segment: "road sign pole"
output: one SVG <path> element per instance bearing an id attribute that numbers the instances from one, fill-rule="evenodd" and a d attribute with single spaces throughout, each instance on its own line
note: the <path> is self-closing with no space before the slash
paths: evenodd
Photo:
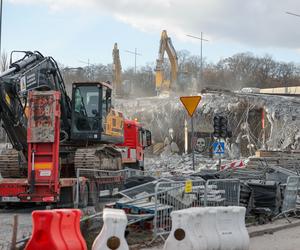
<path id="1" fill-rule="evenodd" d="M 195 171 L 195 165 L 194 146 L 194 128 L 193 119 L 193 115 L 201 99 L 201 96 L 182 96 L 184 97 L 180 97 L 180 99 L 186 110 L 187 110 L 188 114 L 191 118 L 191 141 L 192 157 L 192 161 L 193 171 Z"/>
<path id="2" fill-rule="evenodd" d="M 219 154 L 219 167 L 218 171 L 222 170 L 221 169 L 221 154 Z M 218 140 L 220 144 L 220 137 Z"/>
<path id="3" fill-rule="evenodd" d="M 194 128 L 193 115 L 191 118 L 191 141 L 192 145 L 191 143 L 192 151 L 192 161 L 193 171 L 195 171 L 195 160 L 194 155 L 195 157 L 194 152 L 194 143 L 195 145 L 194 140 Z"/>

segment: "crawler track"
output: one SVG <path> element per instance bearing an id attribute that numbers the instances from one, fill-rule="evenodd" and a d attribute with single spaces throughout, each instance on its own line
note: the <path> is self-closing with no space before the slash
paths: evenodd
<path id="1" fill-rule="evenodd" d="M 18 153 L 19 152 L 13 149 L 7 149 L 0 154 L 0 173 L 3 178 L 18 178 L 25 177 L 26 175 L 23 168 L 20 165 L 20 161 Z"/>
<path id="2" fill-rule="evenodd" d="M 100 147 L 90 148 L 83 148 L 76 151 L 74 160 L 75 166 L 75 172 L 78 168 L 83 169 L 106 170 L 113 171 L 122 169 L 121 158 L 121 153 L 116 149 L 112 146 L 108 145 L 104 145 Z M 94 172 L 90 171 L 86 171 L 80 170 L 80 176 L 93 177 L 98 175 L 96 171 Z"/>

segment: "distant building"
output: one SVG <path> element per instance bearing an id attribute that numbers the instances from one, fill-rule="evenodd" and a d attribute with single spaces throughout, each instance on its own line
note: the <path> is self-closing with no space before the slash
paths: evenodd
<path id="1" fill-rule="evenodd" d="M 300 94 L 300 86 L 296 86 L 292 87 L 282 87 L 270 88 L 260 89 L 260 93 L 269 94 L 289 94 L 291 95 Z"/>

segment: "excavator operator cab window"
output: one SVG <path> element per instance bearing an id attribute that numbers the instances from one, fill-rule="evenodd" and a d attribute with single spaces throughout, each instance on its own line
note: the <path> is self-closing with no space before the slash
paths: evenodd
<path id="1" fill-rule="evenodd" d="M 111 108 L 111 89 L 108 88 L 103 86 L 102 89 L 102 109 L 103 117 L 106 117 L 109 112 Z"/>
<path id="2" fill-rule="evenodd" d="M 75 129 L 79 131 L 93 131 L 98 129 L 101 118 L 99 110 L 99 87 L 95 86 L 76 86 L 74 94 L 74 115 Z"/>
<path id="3" fill-rule="evenodd" d="M 106 119 L 111 109 L 111 99 L 112 91 L 109 85 L 95 82 L 88 83 L 82 82 L 84 83 L 74 83 L 72 91 L 72 125 L 71 136 L 74 140 L 95 141 L 101 140 L 102 135 L 106 128 Z"/>

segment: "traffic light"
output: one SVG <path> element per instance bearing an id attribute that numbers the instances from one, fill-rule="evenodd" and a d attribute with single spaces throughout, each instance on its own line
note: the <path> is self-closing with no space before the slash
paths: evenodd
<path id="1" fill-rule="evenodd" d="M 226 117 L 220 116 L 218 115 L 214 117 L 214 131 L 213 136 L 217 138 L 224 138 L 231 137 L 232 135 L 231 131 L 228 130 L 228 121 Z"/>
<path id="2" fill-rule="evenodd" d="M 219 138 L 220 136 L 220 118 L 219 116 L 215 116 L 213 120 L 214 122 L 214 129 L 213 136 Z"/>

